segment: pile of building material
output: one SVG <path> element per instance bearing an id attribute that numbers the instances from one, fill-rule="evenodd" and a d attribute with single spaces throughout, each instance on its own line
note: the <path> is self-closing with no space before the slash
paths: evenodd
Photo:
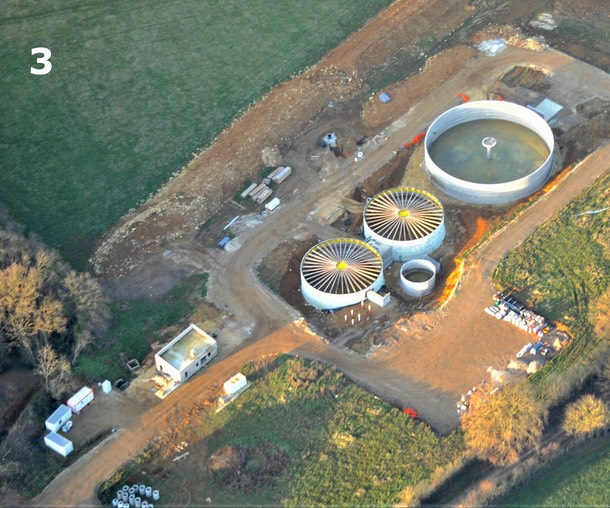
<path id="1" fill-rule="evenodd" d="M 280 166 L 275 169 L 272 173 L 268 175 L 267 179 L 277 184 L 279 184 L 286 180 L 292 173 L 292 168 L 289 166 Z"/>
<path id="2" fill-rule="evenodd" d="M 150 486 L 135 484 L 131 486 L 125 485 L 121 489 L 117 491 L 116 496 L 112 501 L 112 506 L 118 508 L 154 508 L 154 504 L 150 502 L 146 499 L 150 499 L 154 501 L 159 501 L 160 497 L 159 491 Z"/>
<path id="3" fill-rule="evenodd" d="M 546 321 L 544 317 L 526 308 L 514 298 L 501 293 L 496 293 L 495 297 L 495 305 L 485 308 L 484 311 L 497 319 L 506 321 L 526 332 L 537 336 L 542 337 L 550 331 L 552 327 Z"/>
<path id="4" fill-rule="evenodd" d="M 249 196 L 252 200 L 259 204 L 261 204 L 270 197 L 273 191 L 265 184 L 261 183 L 256 187 L 252 190 Z"/>
<path id="5" fill-rule="evenodd" d="M 242 199 L 249 197 L 258 204 L 264 203 L 271 195 L 273 191 L 269 186 L 272 182 L 276 184 L 280 184 L 288 178 L 292 173 L 292 168 L 289 166 L 279 166 L 266 177 L 264 178 L 262 184 L 251 183 L 240 195 Z"/>

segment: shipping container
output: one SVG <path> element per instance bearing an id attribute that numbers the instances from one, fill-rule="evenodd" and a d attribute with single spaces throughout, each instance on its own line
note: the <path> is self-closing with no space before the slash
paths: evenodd
<path id="1" fill-rule="evenodd" d="M 64 404 L 61 404 L 56 410 L 45 422 L 45 426 L 49 431 L 53 432 L 57 432 L 72 416 L 72 412 L 71 408 Z"/>
<path id="2" fill-rule="evenodd" d="M 62 436 L 54 432 L 50 432 L 44 439 L 45 445 L 54 451 L 65 457 L 73 451 L 73 443 L 69 440 Z"/>
<path id="3" fill-rule="evenodd" d="M 94 393 L 92 389 L 85 386 L 78 392 L 68 400 L 66 404 L 71 408 L 74 413 L 78 413 L 88 404 L 94 399 Z"/>

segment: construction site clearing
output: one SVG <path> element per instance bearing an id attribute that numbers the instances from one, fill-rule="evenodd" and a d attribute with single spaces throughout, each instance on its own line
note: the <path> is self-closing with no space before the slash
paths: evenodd
<path id="1" fill-rule="evenodd" d="M 139 452 L 158 431 L 159 418 L 169 427 L 195 404 L 218 397 L 219 385 L 253 359 L 286 352 L 320 360 L 336 366 L 353 380 L 398 407 L 411 408 L 417 416 L 444 434 L 456 428 L 470 393 L 492 382 L 501 382 L 513 367 L 527 372 L 523 359 L 546 358 L 570 342 L 565 332 L 545 326 L 532 334 L 495 317 L 500 311 L 532 331 L 542 324 L 533 314 L 523 316 L 504 295 L 487 320 L 480 319 L 482 309 L 490 307 L 491 272 L 505 254 L 606 170 L 609 151 L 602 144 L 608 133 L 607 111 L 610 100 L 608 76 L 598 69 L 524 37 L 511 38 L 502 51 L 491 57 L 461 43 L 434 58 L 414 78 L 388 87 L 389 103 L 379 101 L 376 94 L 363 104 L 362 97 L 346 97 L 343 109 L 337 99 L 332 106 L 319 108 L 315 118 L 293 130 L 277 125 L 282 132 L 295 132 L 292 140 L 276 140 L 279 156 L 273 167 L 290 166 L 292 176 L 276 189 L 282 213 L 265 211 L 262 204 L 226 198 L 204 222 L 187 207 L 161 207 L 156 224 L 146 218 L 155 205 L 151 203 L 125 220 L 118 229 L 134 227 L 124 237 L 118 233 L 101 248 L 95 264 L 115 294 L 139 295 L 145 286 L 147 296 L 164 293 L 171 281 L 195 272 L 209 271 L 208 305 L 214 312 L 194 320 L 206 330 L 218 331 L 218 358 L 165 401 L 141 396 L 151 393 L 150 381 L 155 374 L 149 357 L 127 391 L 128 403 L 147 407 L 146 417 L 125 424 L 126 432 L 100 450 L 97 467 L 93 460 L 81 468 L 79 489 L 93 487 L 123 464 L 125 454 Z M 554 169 L 545 185 L 521 203 L 501 206 L 470 205 L 445 195 L 431 183 L 423 167 L 425 131 L 442 112 L 468 102 L 500 98 L 523 106 L 540 104 L 548 97 L 563 107 L 550 122 L 556 140 Z M 328 313 L 306 304 L 301 293 L 300 264 L 306 252 L 318 242 L 339 237 L 360 238 L 363 210 L 368 200 L 384 190 L 409 186 L 436 195 L 444 207 L 446 239 L 430 256 L 441 263 L 436 289 L 423 298 L 407 297 L 400 289 L 400 263 L 393 263 L 384 273 L 385 281 L 378 293 L 391 295 L 390 304 L 381 307 L 365 301 Z M 219 199 L 221 182 L 197 173 L 196 164 L 155 199 L 168 205 L 191 192 L 210 200 Z M 254 161 L 268 145 L 267 139 L 237 155 L 222 135 L 213 149 L 226 151 L 220 167 L 229 167 L 228 161 L 247 156 Z M 262 106 L 251 114 L 258 120 L 250 126 L 248 114 L 225 135 L 247 139 L 259 124 Z M 512 213 L 518 216 L 464 261 L 460 256 Z M 71 492 L 76 500 L 83 496 L 59 477 L 39 502 Z M 495 27 L 478 36 L 476 43 L 501 37 L 506 27 Z M 340 150 L 322 147 L 315 142 L 331 131 Z M 216 246 L 222 237 L 231 237 L 223 250 Z M 232 189 L 247 179 L 232 180 Z"/>

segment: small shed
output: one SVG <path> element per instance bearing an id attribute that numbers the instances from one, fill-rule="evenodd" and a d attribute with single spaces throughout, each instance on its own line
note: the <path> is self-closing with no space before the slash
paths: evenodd
<path id="1" fill-rule="evenodd" d="M 373 303 L 381 307 L 385 307 L 389 304 L 391 300 L 391 296 L 389 292 L 383 295 L 372 290 L 368 290 L 366 294 L 367 299 Z"/>
<path id="2" fill-rule="evenodd" d="M 73 451 L 73 443 L 69 440 L 55 432 L 50 432 L 44 439 L 45 445 L 50 448 L 54 451 L 65 457 Z"/>
<path id="3" fill-rule="evenodd" d="M 67 421 L 71 419 L 72 411 L 70 407 L 62 403 L 55 411 L 45 422 L 45 426 L 49 431 L 53 432 L 57 432 Z"/>
<path id="4" fill-rule="evenodd" d="M 279 198 L 275 197 L 265 205 L 265 207 L 268 211 L 272 211 L 276 209 L 280 204 L 281 203 Z"/>
<path id="5" fill-rule="evenodd" d="M 73 413 L 78 413 L 87 405 L 94 399 L 94 393 L 92 389 L 86 386 L 85 386 L 69 399 L 66 403 L 71 409 Z"/>
<path id="6" fill-rule="evenodd" d="M 247 380 L 246 376 L 241 373 L 238 373 L 223 384 L 225 391 L 228 395 L 233 395 L 242 389 L 247 385 Z"/>

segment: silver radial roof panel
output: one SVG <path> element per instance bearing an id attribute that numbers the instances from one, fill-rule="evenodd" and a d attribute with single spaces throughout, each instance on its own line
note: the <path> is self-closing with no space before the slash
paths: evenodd
<path id="1" fill-rule="evenodd" d="M 443 208 L 440 202 L 432 195 L 424 191 L 406 187 L 387 190 L 378 194 L 367 205 L 364 212 L 364 220 L 368 228 L 378 236 L 397 242 L 407 242 L 421 239 L 433 233 L 443 222 Z"/>
<path id="2" fill-rule="evenodd" d="M 352 294 L 369 288 L 378 280 L 382 270 L 382 260 L 380 255 L 370 246 L 359 240 L 344 238 L 323 241 L 309 250 L 305 255 L 301 264 L 301 273 L 304 280 L 311 287 L 319 291 L 330 294 Z"/>

